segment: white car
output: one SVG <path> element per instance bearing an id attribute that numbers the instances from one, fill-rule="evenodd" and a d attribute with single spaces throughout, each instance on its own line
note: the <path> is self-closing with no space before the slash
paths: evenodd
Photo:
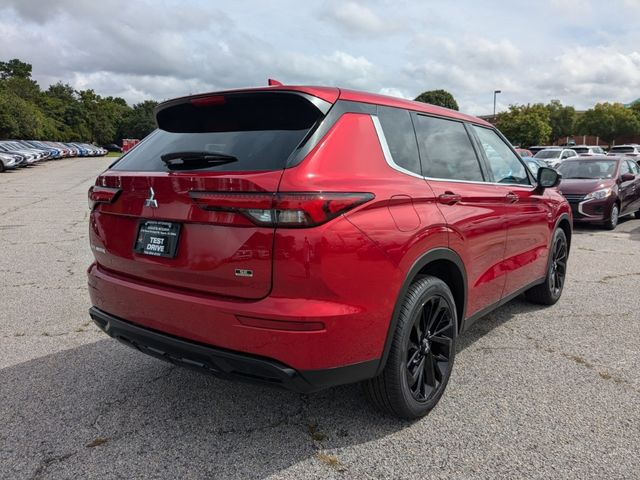
<path id="1" fill-rule="evenodd" d="M 578 155 L 574 149 L 561 148 L 548 148 L 540 151 L 535 154 L 534 158 L 540 159 L 544 161 L 552 168 L 557 168 L 561 163 L 563 161 L 569 158 L 577 157 Z"/>
<path id="2" fill-rule="evenodd" d="M 571 148 L 580 156 L 606 155 L 606 153 L 603 148 L 599 146 L 589 145 L 576 145 Z"/>
<path id="3" fill-rule="evenodd" d="M 629 144 L 625 145 L 612 146 L 609 150 L 608 155 L 613 156 L 623 155 L 632 157 L 636 157 L 640 156 L 640 145 L 634 144 Z"/>

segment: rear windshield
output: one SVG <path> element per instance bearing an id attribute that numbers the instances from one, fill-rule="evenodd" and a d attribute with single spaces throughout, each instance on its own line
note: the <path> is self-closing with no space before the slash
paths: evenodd
<path id="1" fill-rule="evenodd" d="M 561 151 L 562 150 L 542 150 L 535 154 L 536 159 L 537 158 L 544 158 L 542 159 L 549 158 L 556 158 L 560 157 Z"/>
<path id="2" fill-rule="evenodd" d="M 618 153 L 634 153 L 634 147 L 613 147 L 608 151 L 611 153 L 617 152 Z"/>
<path id="3" fill-rule="evenodd" d="M 170 171 L 160 156 L 180 152 L 197 152 L 232 157 L 234 161 L 198 168 L 198 171 L 263 171 L 284 169 L 289 156 L 303 141 L 310 130 L 323 116 L 322 112 L 312 103 L 304 97 L 293 93 L 252 93 L 211 96 L 198 101 L 182 103 L 168 107 L 158 112 L 157 119 L 159 128 L 140 143 L 111 168 L 115 170 L 134 171 Z"/>
<path id="4" fill-rule="evenodd" d="M 574 147 L 573 149 L 576 153 L 580 154 L 585 153 L 589 153 L 589 148 L 585 147 Z"/>
<path id="5" fill-rule="evenodd" d="M 613 178 L 615 174 L 617 165 L 617 160 L 603 160 L 599 161 L 587 160 L 571 160 L 562 163 L 558 168 L 564 179 L 600 179 Z"/>

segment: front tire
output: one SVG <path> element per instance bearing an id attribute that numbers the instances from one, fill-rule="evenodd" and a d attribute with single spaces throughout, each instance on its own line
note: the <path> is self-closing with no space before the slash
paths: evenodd
<path id="1" fill-rule="evenodd" d="M 413 420 L 424 416 L 437 404 L 447 385 L 454 362 L 457 331 L 457 317 L 453 295 L 446 283 L 436 277 L 426 276 L 415 281 L 409 288 L 405 295 L 393 337 L 390 352 L 384 369 L 381 374 L 365 383 L 365 391 L 371 402 L 382 411 L 401 418 Z"/>
<path id="2" fill-rule="evenodd" d="M 617 227 L 619 219 L 619 207 L 616 202 L 612 206 L 609 217 L 608 221 L 606 221 L 604 225 L 607 230 L 613 230 Z"/>
<path id="3" fill-rule="evenodd" d="M 551 245 L 550 254 L 551 257 L 549 263 L 546 276 L 544 282 L 526 291 L 525 296 L 530 302 L 545 305 L 553 305 L 558 301 L 562 293 L 565 282 L 568 256 L 568 244 L 565 232 L 559 227 L 554 233 Z"/>

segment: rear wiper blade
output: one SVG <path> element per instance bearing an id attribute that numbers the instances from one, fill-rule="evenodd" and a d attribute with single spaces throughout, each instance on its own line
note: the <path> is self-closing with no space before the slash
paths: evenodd
<path id="1" fill-rule="evenodd" d="M 188 151 L 182 152 L 174 152 L 165 154 L 161 156 L 161 160 L 166 164 L 169 169 L 174 170 L 187 170 L 203 168 L 207 168 L 213 166 L 221 165 L 238 161 L 237 157 L 227 154 L 212 152 Z"/>

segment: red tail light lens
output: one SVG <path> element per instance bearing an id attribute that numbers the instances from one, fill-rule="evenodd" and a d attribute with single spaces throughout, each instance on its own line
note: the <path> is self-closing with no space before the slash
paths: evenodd
<path id="1" fill-rule="evenodd" d="M 92 210 L 97 203 L 112 203 L 116 201 L 121 191 L 119 188 L 104 187 L 95 185 L 89 188 L 88 195 L 89 209 Z"/>
<path id="2" fill-rule="evenodd" d="M 267 227 L 279 227 L 296 228 L 313 227 L 324 223 L 374 198 L 372 193 L 304 192 L 261 193 L 209 192 L 191 191 L 190 196 L 199 207 L 208 211 L 233 214 L 231 215 L 218 215 L 215 221 L 219 223 L 238 225 L 255 225 Z"/>

